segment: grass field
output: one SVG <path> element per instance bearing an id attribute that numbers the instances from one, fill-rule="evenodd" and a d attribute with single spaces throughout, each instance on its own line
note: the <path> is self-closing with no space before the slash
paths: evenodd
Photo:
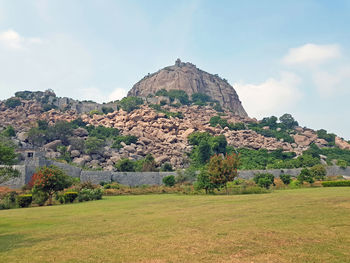
<path id="1" fill-rule="evenodd" d="M 0 262 L 350 262 L 350 187 L 342 188 L 312 188 L 292 190 L 276 191 L 270 194 L 230 196 L 206 196 L 160 195 L 106 197 L 99 201 L 57 206 L 6 210 L 0 211 Z"/>

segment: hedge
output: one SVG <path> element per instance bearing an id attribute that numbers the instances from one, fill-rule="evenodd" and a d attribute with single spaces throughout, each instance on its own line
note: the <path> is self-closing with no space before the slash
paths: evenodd
<path id="1" fill-rule="evenodd" d="M 350 180 L 345 180 L 341 181 L 326 181 L 322 182 L 322 186 L 325 187 L 343 187 L 350 186 Z"/>
<path id="2" fill-rule="evenodd" d="M 65 194 L 64 192 L 64 197 L 65 203 L 73 203 L 74 201 L 78 196 L 78 192 L 66 192 Z"/>
<path id="3" fill-rule="evenodd" d="M 17 203 L 19 207 L 28 207 L 32 202 L 32 196 L 31 194 L 27 194 L 25 195 L 18 195 L 17 198 Z"/>

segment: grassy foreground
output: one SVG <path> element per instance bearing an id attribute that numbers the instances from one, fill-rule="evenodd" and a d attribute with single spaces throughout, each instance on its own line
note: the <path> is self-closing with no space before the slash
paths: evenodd
<path id="1" fill-rule="evenodd" d="M 194 196 L 172 195 L 122 196 L 106 197 L 100 201 L 49 207 L 43 207 L 7 210 L 0 211 L 0 262 L 7 262 L 350 262 L 350 187 L 342 188 L 312 188 L 293 190 L 276 191 L 271 194 L 228 196 Z"/>

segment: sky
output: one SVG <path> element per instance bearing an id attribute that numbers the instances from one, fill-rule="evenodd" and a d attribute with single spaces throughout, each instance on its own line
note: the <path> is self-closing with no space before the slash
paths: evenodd
<path id="1" fill-rule="evenodd" d="M 322 128 L 350 140 L 350 105 L 350 0 L 265 0 L 230 1 L 192 0 L 147 0 L 142 1 L 94 0 L 0 0 L 0 100 L 11 97 L 16 91 L 53 89 L 58 96 L 106 102 L 124 97 L 134 84 L 146 75 L 173 64 L 177 58 L 194 64 L 199 68 L 227 79 L 237 92 L 249 116 L 259 118 L 274 115 L 278 117 L 285 113 L 291 113 L 301 125 L 316 129 Z"/>

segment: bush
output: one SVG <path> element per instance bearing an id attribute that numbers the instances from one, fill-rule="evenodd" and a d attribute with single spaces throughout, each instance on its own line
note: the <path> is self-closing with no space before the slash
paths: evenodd
<path id="1" fill-rule="evenodd" d="M 141 98 L 137 97 L 125 97 L 120 101 L 120 105 L 123 110 L 129 112 L 133 111 L 133 110 L 138 108 L 140 107 L 138 106 L 143 104 L 143 100 Z"/>
<path id="2" fill-rule="evenodd" d="M 300 183 L 302 184 L 303 182 L 307 182 L 311 184 L 314 182 L 314 179 L 309 169 L 305 168 L 303 168 L 297 178 Z"/>
<path id="3" fill-rule="evenodd" d="M 350 187 L 350 180 L 344 180 L 342 181 L 326 181 L 322 182 L 322 186 L 325 187 Z"/>
<path id="4" fill-rule="evenodd" d="M 268 189 L 272 183 L 274 186 L 274 175 L 273 175 L 269 173 L 259 173 L 254 176 L 254 182 L 261 187 Z"/>
<path id="5" fill-rule="evenodd" d="M 86 153 L 91 154 L 95 153 L 99 153 L 102 148 L 105 144 L 104 140 L 100 139 L 99 139 L 96 137 L 88 137 L 85 142 L 85 145 Z"/>
<path id="6" fill-rule="evenodd" d="M 135 172 L 136 169 L 135 164 L 133 161 L 126 158 L 119 160 L 115 165 L 118 171 L 125 172 Z"/>
<path id="7" fill-rule="evenodd" d="M 2 200 L 1 204 L 0 202 L 1 207 L 0 209 L 10 209 L 16 207 L 16 198 L 17 200 L 18 193 L 14 191 L 7 193 Z"/>
<path id="8" fill-rule="evenodd" d="M 102 111 L 105 115 L 106 114 L 114 112 L 114 109 L 112 107 L 102 107 Z"/>
<path id="9" fill-rule="evenodd" d="M 30 194 L 26 194 L 24 195 L 18 195 L 16 199 L 17 203 L 19 207 L 29 207 L 32 202 L 32 195 Z"/>
<path id="10" fill-rule="evenodd" d="M 197 181 L 194 184 L 194 186 L 195 190 L 199 190 L 204 189 L 207 195 L 208 192 L 213 192 L 213 191 L 215 188 L 215 186 L 211 181 L 209 173 L 204 169 L 203 169 L 197 177 Z"/>
<path id="11" fill-rule="evenodd" d="M 93 115 L 103 115 L 103 113 L 97 110 L 93 110 L 89 112 L 90 117 L 93 117 Z"/>
<path id="12" fill-rule="evenodd" d="M 167 162 L 163 164 L 160 170 L 160 171 L 165 172 L 170 172 L 174 171 L 173 167 L 172 166 L 169 162 Z"/>
<path id="13" fill-rule="evenodd" d="M 49 196 L 46 192 L 37 190 L 36 188 L 33 188 L 32 193 L 33 201 L 34 203 L 40 205 L 38 206 L 43 206 L 46 202 L 48 200 Z"/>
<path id="14" fill-rule="evenodd" d="M 289 183 L 289 188 L 292 189 L 296 189 L 301 187 L 301 184 L 299 180 L 292 180 L 290 184 Z"/>
<path id="15" fill-rule="evenodd" d="M 336 161 L 338 162 L 336 163 L 337 165 L 338 166 L 343 169 L 346 169 L 348 165 L 346 161 L 341 159 Z"/>
<path id="16" fill-rule="evenodd" d="M 12 137 L 16 136 L 16 133 L 13 127 L 12 126 L 8 126 L 7 128 L 3 130 L 1 134 L 7 137 Z"/>
<path id="17" fill-rule="evenodd" d="M 282 174 L 281 173 L 280 178 L 285 185 L 289 185 L 291 182 L 291 175 L 287 174 Z"/>
<path id="18" fill-rule="evenodd" d="M 127 135 L 123 136 L 124 135 L 120 135 L 114 138 L 114 142 L 112 146 L 112 148 L 116 148 L 118 149 L 122 148 L 121 142 L 123 142 L 127 145 L 130 145 L 132 143 L 136 143 L 138 139 L 136 136 L 131 135 Z"/>
<path id="19" fill-rule="evenodd" d="M 76 192 L 65 192 L 63 196 L 64 196 L 65 203 L 73 203 L 76 198 L 78 197 L 78 193 Z"/>
<path id="20" fill-rule="evenodd" d="M 324 180 L 327 173 L 326 169 L 323 165 L 319 164 L 320 165 L 316 165 L 310 168 L 310 172 L 312 177 L 318 180 Z"/>
<path id="21" fill-rule="evenodd" d="M 175 177 L 174 175 L 170 175 L 165 177 L 162 179 L 162 183 L 163 182 L 165 186 L 170 187 L 174 186 L 175 184 Z"/>
<path id="22" fill-rule="evenodd" d="M 78 201 L 81 202 L 85 201 L 98 200 L 102 199 L 103 192 L 102 189 L 97 188 L 95 189 L 91 189 L 83 188 L 85 189 L 81 189 L 78 195 Z"/>
<path id="23" fill-rule="evenodd" d="M 12 109 L 17 107 L 17 106 L 21 105 L 21 101 L 19 99 L 15 98 L 11 98 L 7 100 L 6 100 L 5 104 L 8 108 L 12 108 Z"/>

